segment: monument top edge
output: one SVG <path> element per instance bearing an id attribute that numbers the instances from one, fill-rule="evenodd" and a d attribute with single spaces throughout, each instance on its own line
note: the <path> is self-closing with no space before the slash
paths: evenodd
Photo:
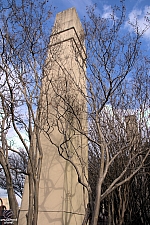
<path id="1" fill-rule="evenodd" d="M 71 11 L 75 11 L 77 15 L 77 12 L 75 7 L 74 7 L 70 7 L 72 8 L 69 8 L 57 13 L 57 15 L 60 14 L 65 13 Z"/>
<path id="2" fill-rule="evenodd" d="M 82 25 L 77 12 L 75 7 L 73 7 L 62 11 L 58 13 L 57 13 L 55 21 L 55 26 L 59 25 L 59 26 L 61 30 L 66 29 L 71 27 L 75 27 L 75 29 L 79 31 L 83 30 Z"/>

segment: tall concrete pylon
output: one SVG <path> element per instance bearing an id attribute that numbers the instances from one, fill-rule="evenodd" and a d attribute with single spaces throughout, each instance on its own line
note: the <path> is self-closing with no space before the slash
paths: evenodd
<path id="1" fill-rule="evenodd" d="M 72 8 L 57 14 L 54 26 L 50 40 L 49 48 L 47 58 L 45 63 L 44 76 L 42 84 L 41 99 L 39 107 L 41 111 L 41 126 L 43 130 L 41 133 L 40 138 L 43 151 L 43 157 L 39 189 L 39 202 L 38 225 L 44 224 L 48 225 L 81 225 L 83 220 L 88 198 L 87 190 L 77 181 L 80 179 L 86 184 L 87 180 L 88 144 L 86 137 L 87 125 L 86 110 L 86 85 L 85 78 L 86 74 L 85 63 L 86 57 L 84 43 L 84 35 L 81 23 L 76 12 L 75 8 Z M 28 180 L 26 179 L 19 218 L 19 225 L 26 225 L 26 215 L 28 207 L 28 199 L 29 195 L 28 190 Z M 77 172 L 80 176 L 80 178 L 77 176 Z"/>

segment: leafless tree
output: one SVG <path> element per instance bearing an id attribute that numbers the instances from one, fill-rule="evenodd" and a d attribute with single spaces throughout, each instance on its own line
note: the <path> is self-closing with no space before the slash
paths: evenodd
<path id="1" fill-rule="evenodd" d="M 150 214 L 150 205 L 149 201 L 150 191 L 149 187 L 150 177 L 149 173 L 150 169 L 149 162 L 149 157 L 148 157 L 142 170 L 139 171 L 135 177 L 131 180 L 129 188 L 130 188 L 129 192 L 130 196 L 126 212 L 125 214 L 126 220 L 124 224 L 133 224 L 137 223 L 142 225 L 143 224 L 149 224 Z M 150 143 L 145 143 L 145 148 L 147 144 L 149 144 Z"/>
<path id="2" fill-rule="evenodd" d="M 98 175 L 94 208 L 92 218 L 92 224 L 97 224 L 100 207 L 100 202 L 110 193 L 114 190 L 130 180 L 142 167 L 144 162 L 149 154 L 149 148 L 144 148 L 145 140 L 149 141 L 148 128 L 148 118 L 145 113 L 148 112 L 148 81 L 149 65 L 147 62 L 148 58 L 142 56 L 142 53 L 140 49 L 141 44 L 140 39 L 143 33 L 139 33 L 138 28 L 135 33 L 126 33 L 124 37 L 122 33 L 123 26 L 125 19 L 125 8 L 123 4 L 121 8 L 113 8 L 109 19 L 105 19 L 97 16 L 93 9 L 88 11 L 89 21 L 85 23 L 85 33 L 87 36 L 87 65 L 89 65 L 88 80 L 87 88 L 89 109 L 88 115 L 91 122 L 90 131 L 90 146 L 92 154 L 99 156 L 97 160 L 99 160 L 99 171 Z M 116 169 L 111 181 L 108 186 L 103 189 L 103 185 L 108 175 L 113 173 L 111 169 Z M 145 151 L 144 157 L 142 156 Z"/>
<path id="3" fill-rule="evenodd" d="M 45 60 L 49 38 L 50 29 L 45 29 L 51 18 L 51 5 L 46 1 L 32 1 L 27 0 L 23 1 L 4 1 L 1 6 L 1 28 L 0 32 L 1 46 L 1 64 L 0 68 L 1 76 L 0 97 L 1 115 L 1 133 L 0 162 L 5 174 L 8 195 L 10 206 L 17 218 L 18 207 L 15 196 L 15 187 L 12 178 L 15 176 L 11 169 L 12 159 L 12 152 L 19 155 L 20 157 L 24 157 L 24 152 L 19 151 L 19 147 L 10 143 L 9 139 L 11 135 L 17 136 L 20 141 L 25 153 L 29 159 L 27 170 L 22 172 L 28 174 L 30 195 L 27 222 L 27 224 L 37 224 L 38 206 L 38 189 L 42 158 L 42 148 L 40 144 L 39 133 L 40 133 L 39 122 L 39 117 L 36 113 L 41 85 L 41 79 L 43 71 L 43 65 Z M 35 144 L 33 146 L 33 140 L 37 140 Z"/>
<path id="4" fill-rule="evenodd" d="M 8 161 L 10 166 L 10 170 L 12 178 L 13 186 L 15 194 L 22 198 L 23 191 L 25 179 L 25 174 L 26 176 L 28 158 L 26 152 L 24 150 L 20 149 L 19 150 L 19 154 L 12 153 L 10 154 L 9 152 Z M 7 186 L 5 174 L 2 167 L 1 166 L 0 175 L 0 187 L 3 189 L 7 190 Z"/>
<path id="5" fill-rule="evenodd" d="M 11 128 L 18 135 L 27 154 L 29 159 L 27 170 L 30 196 L 27 220 L 27 224 L 37 224 L 38 210 L 38 191 L 43 153 L 40 138 L 41 132 L 45 134 L 49 141 L 57 147 L 59 155 L 73 165 L 77 175 L 79 183 L 87 189 L 90 201 L 90 212 L 87 209 L 83 223 L 86 224 L 91 213 L 91 225 L 97 225 L 100 209 L 100 204 L 116 190 L 121 191 L 124 186 L 123 195 L 128 188 L 127 184 L 142 167 L 150 151 L 149 146 L 145 147 L 145 142 L 149 142 L 147 116 L 149 94 L 148 89 L 149 59 L 141 52 L 141 39 L 144 31 L 140 32 L 137 26 L 133 27 L 135 32 L 129 32 L 123 35 L 124 24 L 126 20 L 124 3 L 119 7 L 112 8 L 112 14 L 106 19 L 97 14 L 93 7 L 87 10 L 87 17 L 83 22 L 85 35 L 79 34 L 75 44 L 73 40 L 69 41 L 71 52 L 76 62 L 75 66 L 78 71 L 80 79 L 76 79 L 76 72 L 68 69 L 67 64 L 71 65 L 72 59 L 68 57 L 62 60 L 63 50 L 61 44 L 53 45 L 57 38 L 57 27 L 53 31 L 49 45 L 49 35 L 44 33 L 44 26 L 51 15 L 51 8 L 46 8 L 46 2 L 34 2 L 26 0 L 6 6 L 7 13 L 3 11 L 2 18 L 1 40 L 2 44 L 1 53 L 1 70 L 2 78 L 0 95 L 2 108 L 1 141 L 2 145 L 0 151 L 7 163 L 1 162 L 3 169 L 10 164 L 8 160 L 9 150 L 18 153 L 7 141 Z M 87 141 L 89 148 L 89 161 L 90 165 L 89 180 L 86 171 L 87 163 L 84 158 L 84 151 Z M 63 141 L 59 144 L 54 141 L 51 134 L 54 128 L 63 136 Z M 93 173 L 96 178 L 96 191 L 92 189 L 90 180 Z M 13 191 L 12 178 L 8 166 L 5 175 L 10 178 L 9 183 Z M 27 133 L 28 141 L 23 138 L 23 133 Z M 53 77 L 53 69 L 57 72 L 57 76 Z M 86 53 L 83 45 L 85 39 Z M 79 146 L 73 144 L 75 139 Z M 119 221 L 123 217 L 120 212 Z M 123 196 L 119 195 L 122 201 Z"/>
<path id="6" fill-rule="evenodd" d="M 4 172 L 6 180 L 7 191 L 9 199 L 9 203 L 11 208 L 13 211 L 15 218 L 17 217 L 18 210 L 18 206 L 17 201 L 15 195 L 14 189 L 11 187 L 13 187 L 13 183 L 11 174 L 10 169 L 10 165 L 8 160 L 9 146 L 7 142 L 6 135 L 7 137 L 8 128 L 10 124 L 9 116 L 9 112 L 7 109 L 7 105 L 2 95 L 1 96 L 1 103 L 2 107 L 1 110 L 3 109 L 2 113 L 1 114 L 1 122 L 0 133 L 1 137 L 0 154 L 0 162 L 3 170 L 2 171 Z"/>

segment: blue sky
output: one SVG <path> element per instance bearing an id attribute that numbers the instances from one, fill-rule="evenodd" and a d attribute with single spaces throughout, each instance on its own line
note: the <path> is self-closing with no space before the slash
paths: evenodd
<path id="1" fill-rule="evenodd" d="M 100 9 L 105 5 L 119 5 L 120 1 L 118 0 L 51 0 L 52 4 L 56 6 L 59 11 L 64 10 L 70 7 L 76 7 L 76 8 L 81 14 L 84 13 L 85 9 L 87 5 L 93 5 L 91 4 L 96 3 Z M 150 5 L 150 4 L 149 0 L 126 0 L 125 2 L 127 9 L 131 11 L 132 9 L 144 7 L 146 5 Z"/>
<path id="2" fill-rule="evenodd" d="M 86 12 L 86 6 L 89 6 L 95 3 L 96 3 L 98 8 L 100 12 L 103 12 L 104 8 L 106 8 L 106 6 L 110 6 L 119 5 L 120 3 L 120 1 L 118 0 L 52 0 L 52 6 L 53 4 L 56 8 L 56 12 L 59 12 L 67 9 L 71 7 L 75 7 L 78 13 L 80 18 L 83 18 Z M 134 10 L 138 10 L 136 11 L 142 10 L 143 12 L 141 13 L 144 13 L 144 9 L 147 5 L 148 6 L 150 7 L 150 1 L 148 0 L 126 0 L 125 3 L 128 14 L 132 12 Z"/>
<path id="3" fill-rule="evenodd" d="M 2 189 L 0 189 L 0 197 L 6 197 L 7 195 L 7 191 Z"/>
<path id="4" fill-rule="evenodd" d="M 56 7 L 56 13 L 67 9 L 73 7 L 75 7 L 80 18 L 81 19 L 83 18 L 86 13 L 86 6 L 89 6 L 95 3 L 96 3 L 98 8 L 97 11 L 97 12 L 106 17 L 109 15 L 111 6 L 117 5 L 121 4 L 119 0 L 72 0 L 51 0 L 52 5 Z M 145 21 L 144 18 L 146 14 L 149 10 L 150 13 L 150 0 L 126 0 L 125 2 L 128 18 L 129 19 L 133 21 L 134 20 L 134 16 L 138 15 L 139 20 L 139 24 L 141 28 L 144 28 Z M 150 28 L 145 34 L 143 40 L 143 41 L 145 44 L 150 53 L 150 43 L 149 45 L 150 39 Z M 7 192 L 0 189 L 0 197 L 5 196 Z M 127 22 L 125 25 L 125 29 L 131 29 Z"/>
<path id="5" fill-rule="evenodd" d="M 120 5 L 120 1 L 118 0 L 52 0 L 52 5 L 56 7 L 56 13 L 67 9 L 73 7 L 75 7 L 80 18 L 82 21 L 82 19 L 86 13 L 86 6 L 90 6 L 94 4 L 95 2 L 97 5 L 97 12 L 106 17 L 110 14 L 110 12 L 111 6 L 118 5 Z M 132 21 L 134 21 L 136 15 L 137 16 L 138 14 L 138 20 L 139 26 L 143 29 L 145 25 L 145 16 L 147 12 L 150 12 L 150 0 L 126 0 L 125 3 L 127 14 L 127 18 L 131 20 Z M 145 33 L 144 38 L 145 44 L 147 45 L 146 47 L 149 51 L 150 49 L 150 43 L 149 45 L 150 37 L 150 29 Z M 127 29 L 131 29 L 127 22 L 125 28 Z"/>

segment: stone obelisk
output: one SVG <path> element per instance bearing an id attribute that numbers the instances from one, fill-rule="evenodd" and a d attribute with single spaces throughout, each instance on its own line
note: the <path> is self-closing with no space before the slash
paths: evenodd
<path id="1" fill-rule="evenodd" d="M 86 183 L 87 173 L 88 147 L 86 136 L 85 134 L 87 129 L 86 106 L 85 100 L 86 96 L 86 88 L 85 77 L 86 73 L 85 68 L 85 61 L 86 57 L 84 43 L 84 35 L 81 23 L 76 12 L 75 8 L 72 8 L 57 14 L 50 41 L 44 72 L 44 76 L 42 84 L 41 99 L 40 103 L 41 113 L 41 125 L 43 128 L 40 138 L 43 151 L 43 157 L 40 181 L 39 190 L 39 202 L 38 225 L 44 224 L 47 225 L 78 225 L 82 224 L 85 212 L 85 208 L 87 204 L 87 191 L 83 185 L 79 184 L 77 173 L 80 175 L 81 180 Z M 28 205 L 28 182 L 26 179 L 24 190 L 22 203 L 20 211 L 19 221 L 19 225 L 26 225 L 26 216 Z"/>

